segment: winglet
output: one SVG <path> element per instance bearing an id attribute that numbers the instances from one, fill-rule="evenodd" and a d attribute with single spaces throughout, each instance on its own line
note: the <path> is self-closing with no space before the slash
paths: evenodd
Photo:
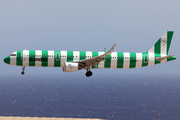
<path id="1" fill-rule="evenodd" d="M 116 45 L 116 43 L 115 43 L 108 52 L 109 53 L 111 54 L 113 51 Z"/>
<path id="2" fill-rule="evenodd" d="M 103 52 L 105 52 L 106 48 L 104 48 Z"/>

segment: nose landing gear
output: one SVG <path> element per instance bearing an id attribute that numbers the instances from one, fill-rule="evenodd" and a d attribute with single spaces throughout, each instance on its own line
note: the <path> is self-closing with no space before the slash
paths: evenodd
<path id="1" fill-rule="evenodd" d="M 25 72 L 25 67 L 22 68 L 23 71 L 21 73 L 23 76 L 25 74 L 24 70 Z"/>

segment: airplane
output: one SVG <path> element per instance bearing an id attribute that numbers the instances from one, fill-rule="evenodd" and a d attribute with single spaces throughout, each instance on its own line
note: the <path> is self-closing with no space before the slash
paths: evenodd
<path id="1" fill-rule="evenodd" d="M 115 48 L 116 44 L 113 45 L 111 49 L 107 52 L 105 52 L 105 48 L 102 52 L 82 51 L 64 51 L 42 50 L 26 50 L 16 51 L 10 54 L 8 57 L 4 58 L 4 62 L 7 64 L 18 66 L 22 66 L 22 70 L 21 74 L 24 75 L 25 67 L 29 66 L 30 67 L 61 67 L 63 68 L 63 72 L 74 72 L 78 70 L 84 69 L 88 71 L 84 74 L 88 77 L 92 76 L 92 74 L 91 69 L 100 68 L 113 68 L 111 69 L 118 68 L 123 69 L 136 68 L 143 67 L 163 63 L 174 60 L 177 58 L 173 55 L 168 55 L 169 50 L 173 34 L 173 31 L 166 31 L 163 35 L 154 45 L 149 51 L 142 53 L 117 52 L 113 52 L 114 48 Z"/>

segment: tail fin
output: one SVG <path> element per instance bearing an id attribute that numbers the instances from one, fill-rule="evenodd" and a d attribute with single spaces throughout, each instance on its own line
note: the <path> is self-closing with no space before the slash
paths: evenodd
<path id="1" fill-rule="evenodd" d="M 169 50 L 173 34 L 173 31 L 166 31 L 163 35 L 154 45 L 148 52 L 148 53 L 152 53 L 162 55 L 168 55 Z"/>

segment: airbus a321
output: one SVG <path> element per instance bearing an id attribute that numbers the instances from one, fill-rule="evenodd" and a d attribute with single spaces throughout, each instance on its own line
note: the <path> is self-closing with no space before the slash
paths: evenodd
<path id="1" fill-rule="evenodd" d="M 142 53 L 117 52 L 113 52 L 114 49 L 116 44 L 113 45 L 111 49 L 107 52 L 103 51 L 99 52 L 85 51 L 63 51 L 41 50 L 26 50 L 16 51 L 10 54 L 8 57 L 4 58 L 4 62 L 8 64 L 18 66 L 22 66 L 23 72 L 22 70 L 21 74 L 24 75 L 25 67 L 61 67 L 63 68 L 63 72 L 74 72 L 78 70 L 85 69 L 87 72 L 84 74 L 88 77 L 92 76 L 92 72 L 90 71 L 91 69 L 100 68 L 118 68 L 123 69 L 136 68 L 143 67 L 163 63 L 174 60 L 177 58 L 173 55 L 168 55 L 169 50 L 173 34 L 173 31 L 166 31 L 163 35 L 154 45 L 149 51 Z"/>

